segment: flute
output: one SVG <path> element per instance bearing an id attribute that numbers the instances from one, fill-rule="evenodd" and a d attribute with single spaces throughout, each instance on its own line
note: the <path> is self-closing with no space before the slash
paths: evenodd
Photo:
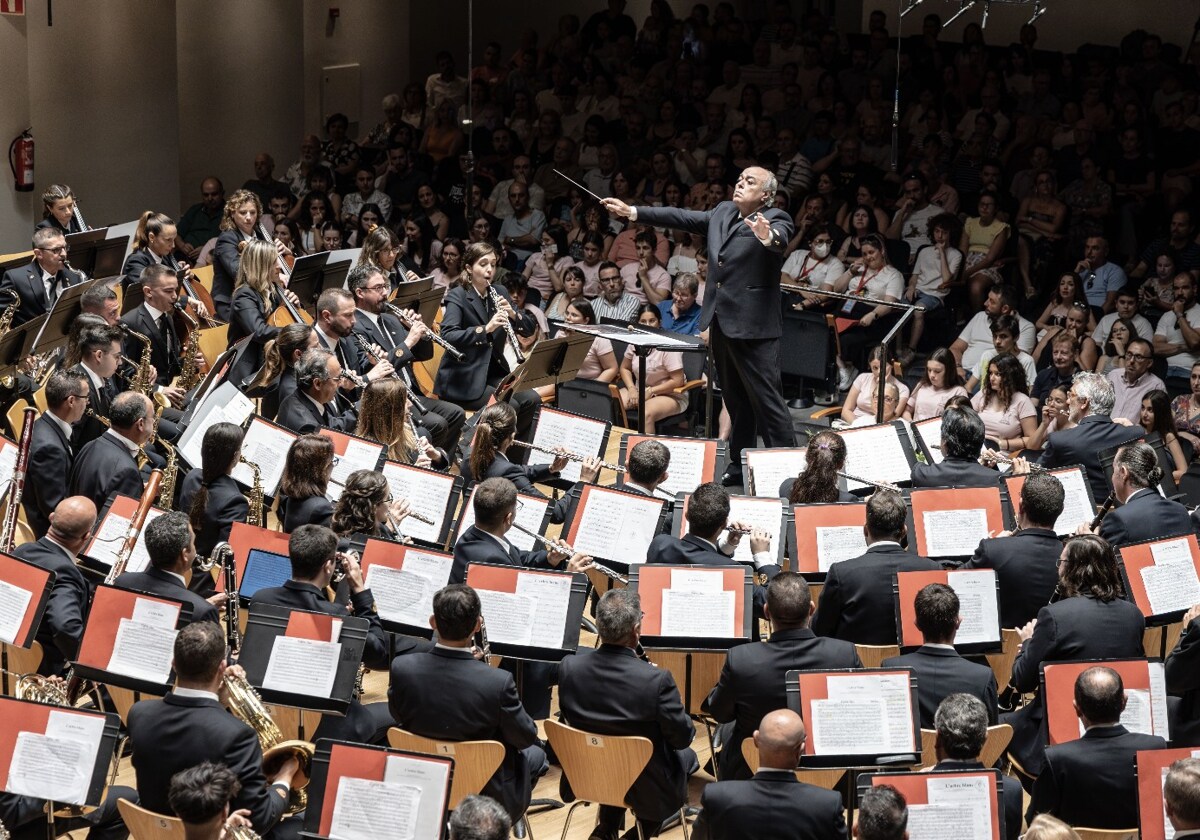
<path id="1" fill-rule="evenodd" d="M 988 449 L 981 458 L 985 457 L 990 458 L 1001 463 L 1013 464 L 1013 457 L 1006 452 Z M 1049 469 L 1035 462 L 1030 461 L 1026 462 L 1031 473 L 1042 472 L 1049 472 Z"/>
<path id="2" fill-rule="evenodd" d="M 452 356 L 458 361 L 465 359 L 463 353 L 431 329 L 427 329 L 427 337 L 436 344 L 442 347 L 444 351 Z M 390 303 L 384 303 L 385 307 L 395 315 L 406 329 L 411 329 L 415 322 L 408 312 Z"/>
<path id="3" fill-rule="evenodd" d="M 430 525 L 435 525 L 438 523 L 433 519 L 411 509 L 404 518 L 411 518 L 417 521 Z M 344 488 L 345 484 L 331 477 L 328 483 Z M 391 518 L 390 512 L 388 517 Z"/>
<path id="4" fill-rule="evenodd" d="M 870 479 L 850 474 L 838 469 L 837 474 L 845 479 L 871 485 L 881 490 L 886 490 L 896 492 L 902 492 L 898 485 Z"/>
<path id="5" fill-rule="evenodd" d="M 547 550 L 571 554 L 575 553 L 573 548 L 564 541 L 556 541 L 513 522 L 512 527 L 542 543 Z M 628 584 L 628 578 L 619 574 L 614 570 L 593 560 L 591 567 L 612 579 L 623 584 Z"/>
<path id="6" fill-rule="evenodd" d="M 581 462 L 586 461 L 589 456 L 567 451 L 561 452 L 545 447 L 539 445 L 518 440 L 514 440 L 511 444 L 556 457 L 563 457 L 570 461 Z M 625 472 L 625 467 L 618 464 L 612 464 L 607 462 L 601 461 L 601 467 L 617 472 Z"/>

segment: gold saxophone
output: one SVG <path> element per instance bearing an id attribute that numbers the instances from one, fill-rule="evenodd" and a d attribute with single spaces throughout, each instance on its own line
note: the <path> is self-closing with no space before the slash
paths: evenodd
<path id="1" fill-rule="evenodd" d="M 183 366 L 177 381 L 177 386 L 186 392 L 192 390 L 200 381 L 202 377 L 199 364 L 197 360 L 197 355 L 200 351 L 199 342 L 200 335 L 199 322 L 183 308 L 177 307 L 176 311 L 189 323 L 191 329 L 182 350 L 183 360 Z"/>
<path id="2" fill-rule="evenodd" d="M 128 390 L 140 392 L 154 401 L 156 384 L 150 373 L 152 365 L 152 347 L 151 340 L 146 336 L 122 323 L 118 322 L 122 331 L 138 340 L 142 343 L 142 352 L 134 374 L 128 384 Z"/>
<path id="3" fill-rule="evenodd" d="M 157 500 L 160 505 L 169 509 L 173 507 L 175 490 L 178 474 L 178 463 L 177 452 L 175 447 L 156 435 L 156 442 L 167 451 L 166 465 L 163 470 L 163 475 Z"/>
<path id="4" fill-rule="evenodd" d="M 226 673 L 224 680 L 231 711 L 255 730 L 263 753 L 264 770 L 271 766 L 280 764 L 288 758 L 295 757 L 300 765 L 300 771 L 294 779 L 285 813 L 289 815 L 297 813 L 305 808 L 307 800 L 307 787 L 315 745 L 311 742 L 299 740 L 286 740 L 266 709 L 256 690 L 242 677 Z"/>
<path id="5" fill-rule="evenodd" d="M 21 300 L 18 294 L 13 290 L 9 290 L 14 302 L 6 308 L 0 315 L 0 335 L 5 334 L 11 327 L 14 316 L 21 306 Z"/>
<path id="6" fill-rule="evenodd" d="M 264 489 L 259 465 L 243 456 L 239 456 L 239 461 L 247 465 L 252 473 L 252 485 L 251 490 L 247 497 L 249 508 L 247 516 L 247 524 L 257 527 L 263 527 L 265 523 L 264 518 Z"/>

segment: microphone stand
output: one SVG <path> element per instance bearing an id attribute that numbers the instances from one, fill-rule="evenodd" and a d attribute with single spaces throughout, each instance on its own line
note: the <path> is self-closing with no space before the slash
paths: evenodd
<path id="1" fill-rule="evenodd" d="M 886 379 L 890 355 L 886 351 L 892 339 L 912 315 L 916 312 L 925 310 L 925 306 L 899 301 L 890 301 L 845 293 L 818 289 L 794 284 L 780 283 L 781 291 L 794 293 L 809 294 L 900 310 L 901 315 L 880 342 L 885 349 L 884 360 L 880 363 L 876 399 L 876 423 L 883 423 Z"/>

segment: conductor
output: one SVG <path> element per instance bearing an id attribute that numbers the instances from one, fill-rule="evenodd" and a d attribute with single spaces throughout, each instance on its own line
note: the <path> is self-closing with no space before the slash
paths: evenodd
<path id="1" fill-rule="evenodd" d="M 782 320 L 779 285 L 784 249 L 793 233 L 793 222 L 786 212 L 771 207 L 777 187 L 775 175 L 757 166 L 743 170 L 736 184 L 732 200 L 722 202 L 709 211 L 694 211 L 669 207 L 632 207 L 619 200 L 607 197 L 602 203 L 609 212 L 634 221 L 684 230 L 708 237 L 709 264 L 699 328 L 707 329 L 726 407 L 731 419 L 730 466 L 724 484 L 740 483 L 741 450 L 754 447 L 760 431 L 766 447 L 794 447 L 795 441 L 792 422 L 781 392 L 780 347 Z"/>

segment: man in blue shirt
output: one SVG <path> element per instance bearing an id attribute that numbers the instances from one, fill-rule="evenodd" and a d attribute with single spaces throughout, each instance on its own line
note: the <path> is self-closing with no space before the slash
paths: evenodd
<path id="1" fill-rule="evenodd" d="M 696 300 L 699 283 L 699 278 L 695 273 L 687 272 L 677 276 L 672 285 L 671 297 L 657 304 L 660 314 L 663 329 L 686 335 L 699 335 L 699 320 L 702 307 Z"/>
<path id="2" fill-rule="evenodd" d="M 1109 243 L 1103 236 L 1093 236 L 1086 239 L 1084 257 L 1075 267 L 1076 273 L 1083 285 L 1086 299 L 1098 319 L 1115 309 L 1115 302 L 1118 291 L 1126 285 L 1127 278 L 1123 270 L 1116 264 L 1108 261 Z"/>

